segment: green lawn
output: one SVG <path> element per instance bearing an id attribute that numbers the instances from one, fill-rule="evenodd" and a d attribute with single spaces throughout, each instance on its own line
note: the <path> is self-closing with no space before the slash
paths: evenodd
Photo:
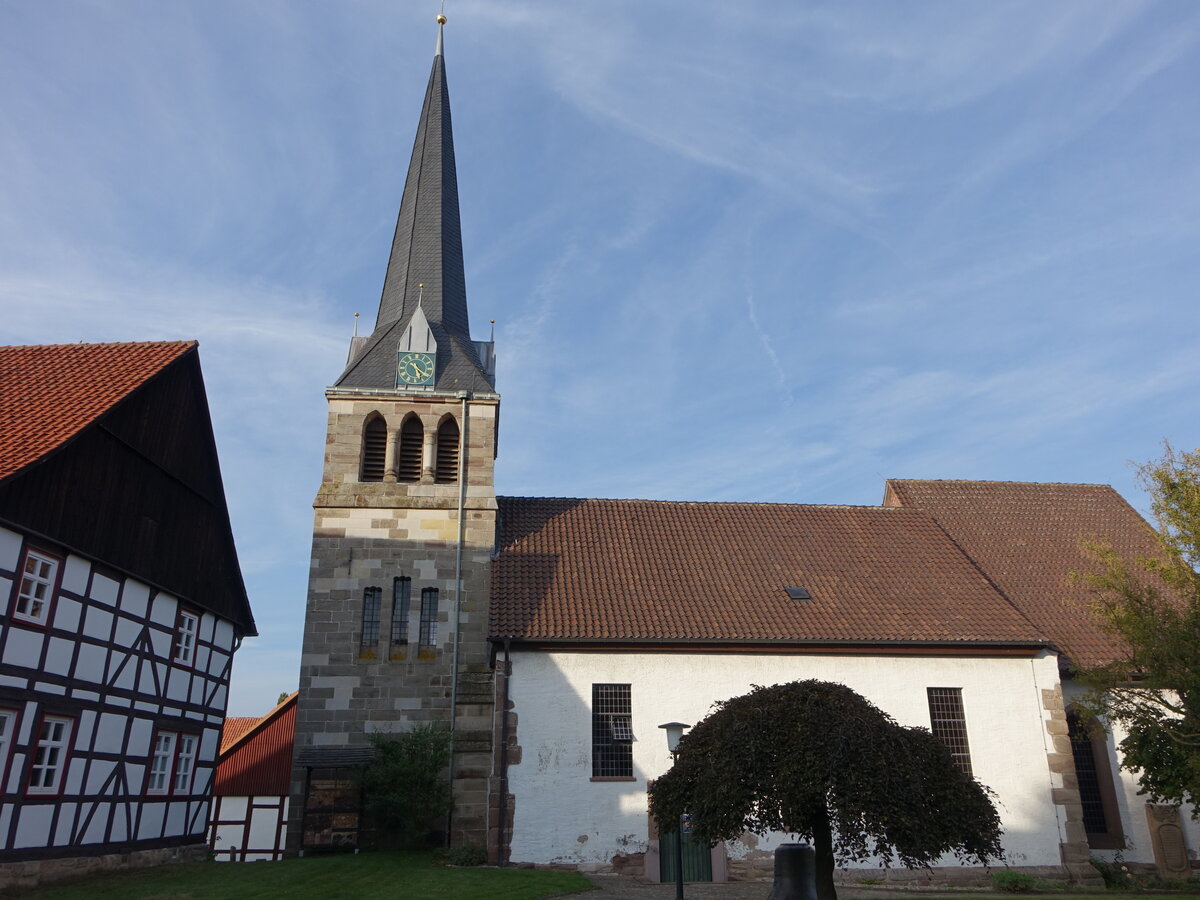
<path id="1" fill-rule="evenodd" d="M 352 855 L 327 856 L 285 861 L 237 864 L 212 862 L 174 865 L 88 877 L 10 894 L 22 900 L 195 900 L 275 900 L 282 897 L 299 900 L 372 900 L 376 898 L 428 898 L 432 900 L 528 900 L 590 889 L 592 885 L 578 873 L 540 870 L 477 868 L 450 868 L 437 865 L 429 854 L 379 851 Z"/>

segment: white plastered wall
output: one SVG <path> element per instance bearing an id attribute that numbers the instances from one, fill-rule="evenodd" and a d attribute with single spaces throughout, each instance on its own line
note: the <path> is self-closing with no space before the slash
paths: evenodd
<path id="1" fill-rule="evenodd" d="M 1041 690 L 1053 690 L 1059 682 L 1056 658 L 952 658 L 883 656 L 588 652 L 525 652 L 514 652 L 510 695 L 515 707 L 521 762 L 509 768 L 509 790 L 515 797 L 511 860 L 517 862 L 607 865 L 615 855 L 645 851 L 648 838 L 646 782 L 665 772 L 671 763 L 660 724 L 675 721 L 694 724 L 707 715 L 713 702 L 746 693 L 751 687 L 812 678 L 847 684 L 905 725 L 930 726 L 926 687 L 961 687 L 975 776 L 994 791 L 1005 831 L 1003 843 L 1011 866 L 1059 866 L 1060 810 L 1053 806 Z M 591 692 L 593 683 L 630 683 L 631 688 L 634 782 L 591 782 Z M 774 835 L 757 843 L 765 851 L 788 838 Z M 727 849 L 733 858 L 750 850 L 736 841 Z"/>

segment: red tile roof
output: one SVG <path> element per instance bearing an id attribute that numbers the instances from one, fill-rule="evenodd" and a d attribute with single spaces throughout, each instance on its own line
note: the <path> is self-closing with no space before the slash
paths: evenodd
<path id="1" fill-rule="evenodd" d="M 698 503 L 631 500 L 500 498 L 500 552 L 494 562 L 490 634 L 529 640 L 844 643 L 913 643 L 934 642 L 1036 645 L 1045 637 L 993 588 L 926 512 L 914 509 L 738 503 Z M 805 587 L 813 597 L 807 601 L 790 600 L 786 587 Z"/>
<path id="2" fill-rule="evenodd" d="M 262 717 L 250 716 L 252 717 L 229 717 L 224 720 L 221 733 L 219 752 L 223 753 L 231 746 L 239 740 L 256 725 L 260 722 Z"/>
<path id="3" fill-rule="evenodd" d="M 1081 550 L 1081 540 L 1105 540 L 1128 559 L 1153 555 L 1157 547 L 1149 525 L 1115 490 L 1108 485 L 962 481 L 889 480 L 885 504 L 926 509 L 962 549 L 975 560 L 1004 594 L 1051 638 L 1073 661 L 1085 667 L 1114 659 L 1121 651 L 1121 644 L 1103 630 L 1088 610 L 1089 598 L 1086 586 L 1070 583 L 1070 573 L 1096 571 L 1096 566 Z"/>
<path id="4" fill-rule="evenodd" d="M 195 341 L 15 346 L 0 346 L 0 419 L 5 425 L 0 431 L 0 479 L 4 479 L 45 456 L 71 438 L 171 362 L 197 346 Z"/>
<path id="5" fill-rule="evenodd" d="M 222 735 L 222 748 L 219 755 L 213 792 L 214 796 L 287 795 L 290 789 L 297 700 L 298 692 L 293 692 L 289 697 L 260 719 L 252 719 L 253 726 L 231 742 L 226 742 L 224 728 Z M 230 722 L 240 723 L 242 719 L 225 720 L 228 728 Z M 240 728 L 240 724 L 235 724 L 232 728 Z"/>

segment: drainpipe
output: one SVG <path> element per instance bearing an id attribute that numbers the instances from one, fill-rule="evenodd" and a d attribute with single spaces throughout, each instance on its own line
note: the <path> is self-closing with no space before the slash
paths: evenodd
<path id="1" fill-rule="evenodd" d="M 454 759 L 457 718 L 457 703 L 459 672 L 460 634 L 462 595 L 462 558 L 465 535 L 466 472 L 468 423 L 467 425 L 469 392 L 461 391 L 457 396 L 462 401 L 458 469 L 459 494 L 457 507 L 458 525 L 455 558 L 453 630 L 450 717 L 450 808 L 447 814 L 446 843 L 449 847 L 452 843 L 455 763 Z"/>
<path id="2" fill-rule="evenodd" d="M 503 671 L 504 683 L 501 709 L 500 784 L 497 860 L 498 866 L 505 867 L 508 863 L 506 850 L 506 826 L 508 783 L 508 747 L 510 727 L 510 718 L 508 712 L 510 689 L 509 683 L 511 676 L 510 647 L 511 637 L 504 637 L 504 656 Z"/>

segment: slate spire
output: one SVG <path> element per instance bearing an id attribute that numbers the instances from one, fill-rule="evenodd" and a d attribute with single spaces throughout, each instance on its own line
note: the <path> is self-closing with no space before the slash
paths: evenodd
<path id="1" fill-rule="evenodd" d="M 481 356 L 490 362 L 490 348 L 478 347 L 470 339 L 451 114 L 443 52 L 444 15 L 439 15 L 437 44 L 407 175 L 373 334 L 352 346 L 351 358 L 337 385 L 376 388 L 394 388 L 396 344 L 420 304 L 438 345 L 436 388 L 440 390 L 494 390 L 488 364 L 481 363 Z"/>

